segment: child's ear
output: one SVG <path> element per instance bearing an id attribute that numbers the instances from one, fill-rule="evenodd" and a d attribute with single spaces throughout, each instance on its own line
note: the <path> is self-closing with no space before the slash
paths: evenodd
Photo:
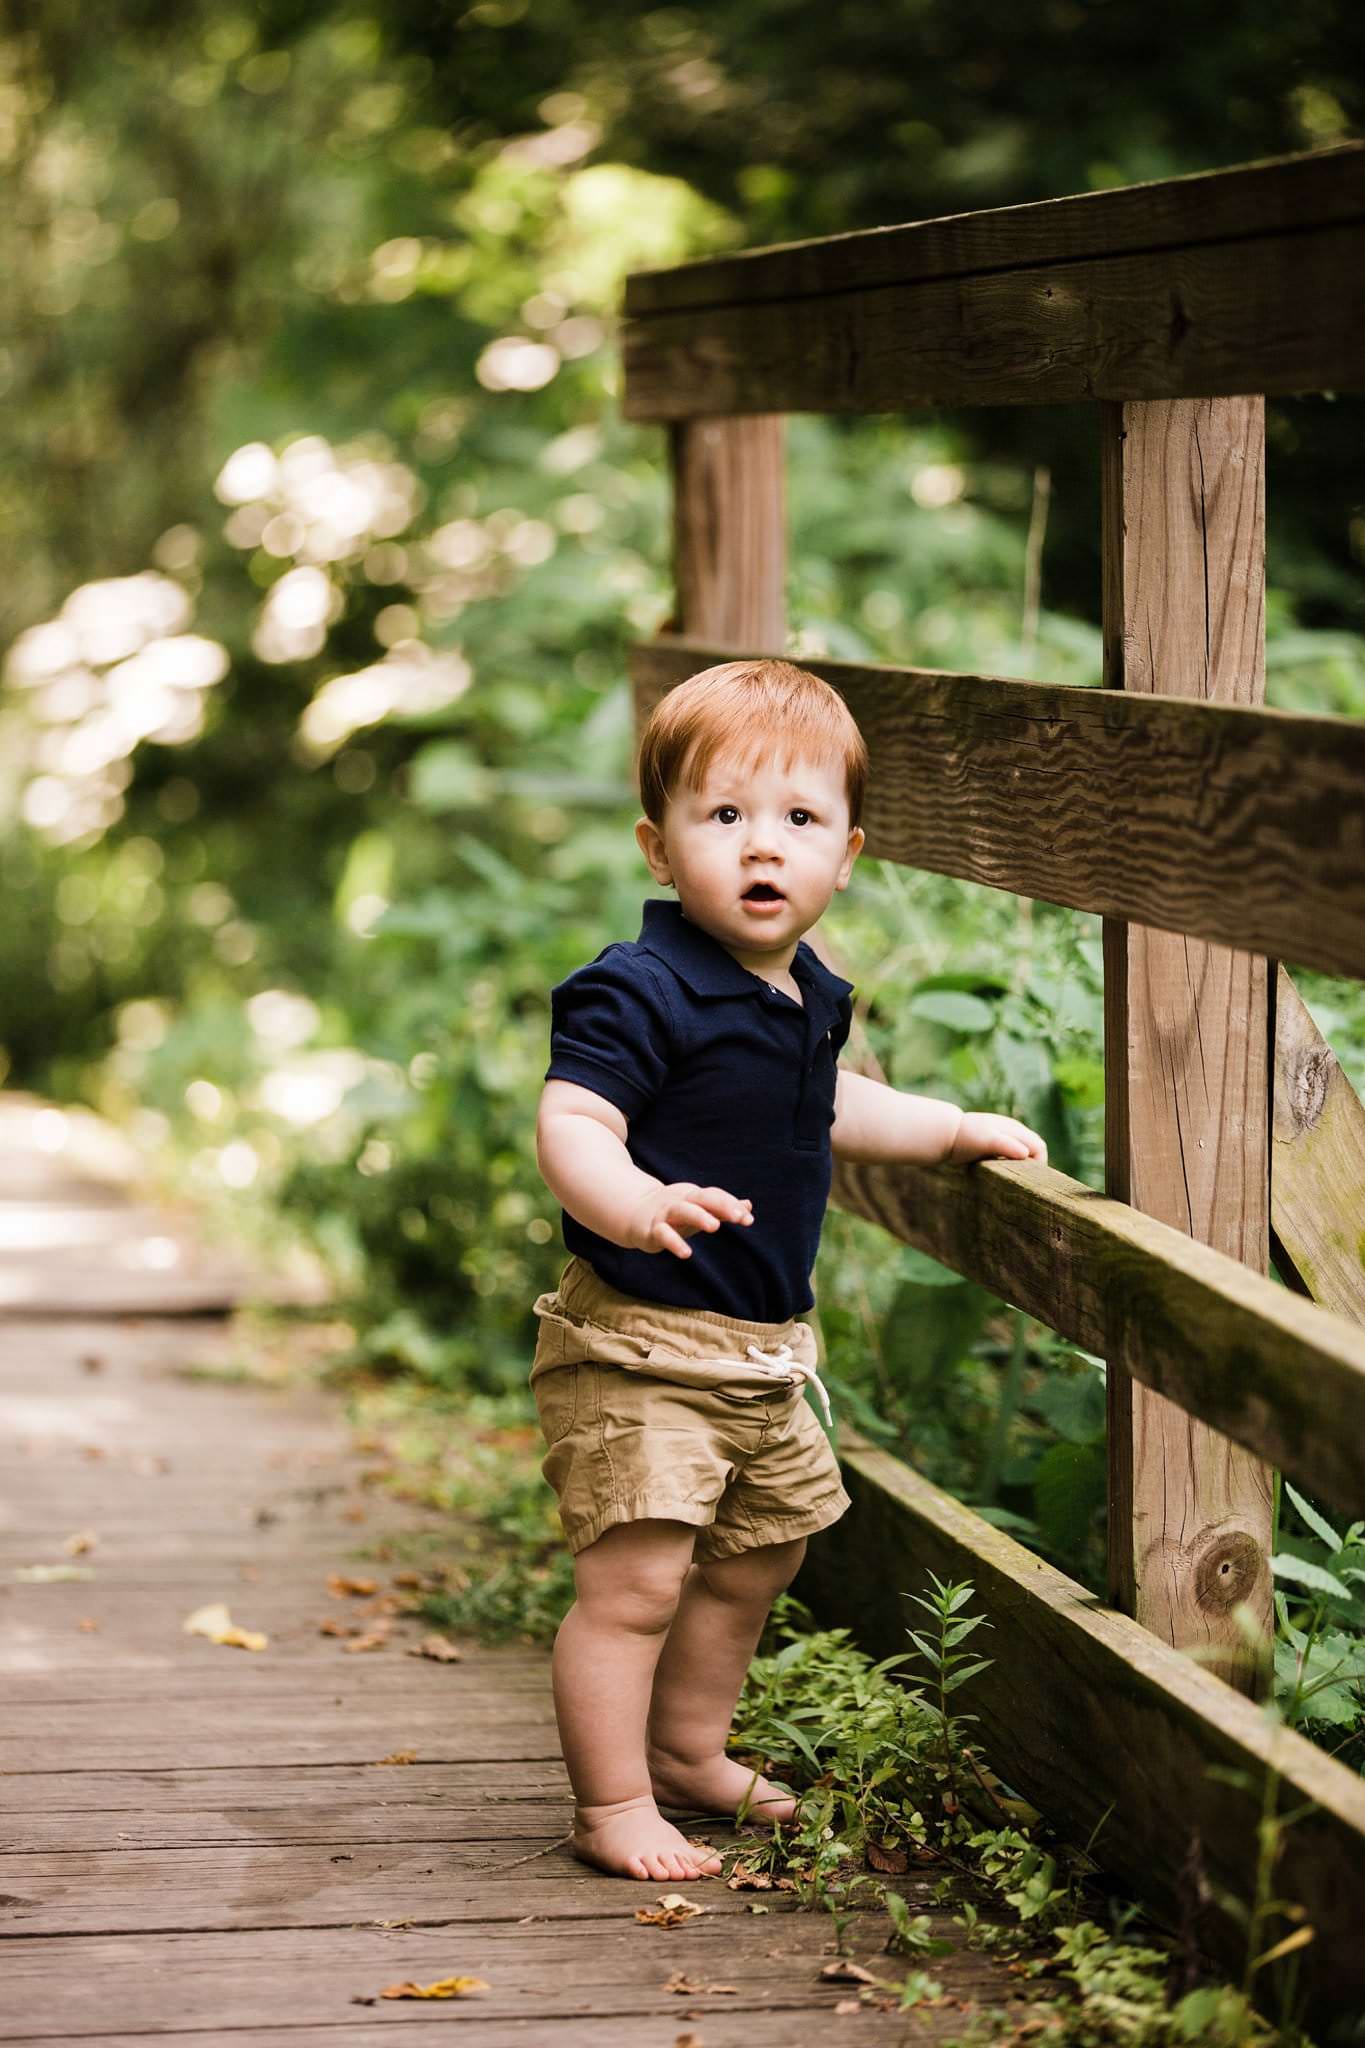
<path id="1" fill-rule="evenodd" d="M 671 886 L 671 879 L 662 836 L 651 820 L 646 816 L 638 819 L 634 829 L 637 843 L 656 881 L 665 886 Z"/>
<path id="2" fill-rule="evenodd" d="M 861 827 L 853 827 L 850 832 L 845 859 L 837 885 L 840 890 L 846 887 L 855 861 L 865 842 L 865 833 Z"/>

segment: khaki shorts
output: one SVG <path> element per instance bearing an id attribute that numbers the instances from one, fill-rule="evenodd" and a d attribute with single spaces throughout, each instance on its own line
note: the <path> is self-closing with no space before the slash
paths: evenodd
<path id="1" fill-rule="evenodd" d="M 548 1450 L 541 1469 L 556 1494 L 569 1549 L 576 1554 L 614 1525 L 644 1519 L 676 1519 L 699 1529 L 694 1555 L 702 1559 L 793 1540 L 833 1524 L 850 1505 L 831 1446 L 804 1394 L 802 1367 L 816 1366 L 815 1336 L 803 1322 L 758 1323 L 633 1299 L 606 1286 L 584 1260 L 572 1258 L 555 1293 L 539 1296 L 534 1308 L 541 1321 L 531 1381 Z M 790 1346 L 793 1369 L 766 1371 L 745 1356 L 750 1343 L 766 1354 Z"/>

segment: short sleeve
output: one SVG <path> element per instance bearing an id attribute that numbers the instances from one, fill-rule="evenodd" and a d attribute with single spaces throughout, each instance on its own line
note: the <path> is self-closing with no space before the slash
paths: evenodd
<path id="1" fill-rule="evenodd" d="M 639 1115 L 657 1096 L 667 1075 L 673 1040 L 672 1020 L 662 994 L 648 969 L 621 948 L 610 948 L 598 960 L 578 970 L 551 990 L 551 1059 L 544 1078 L 572 1081 L 606 1098 L 629 1119 Z"/>

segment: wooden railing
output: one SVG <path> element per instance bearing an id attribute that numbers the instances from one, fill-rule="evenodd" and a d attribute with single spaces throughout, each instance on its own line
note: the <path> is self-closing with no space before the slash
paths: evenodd
<path id="1" fill-rule="evenodd" d="M 624 334 L 626 413 L 670 425 L 677 629 L 633 653 L 638 718 L 683 677 L 721 658 L 786 650 L 783 414 L 1095 400 L 1102 472 L 1104 689 L 819 661 L 866 734 L 872 766 L 865 821 L 870 854 L 1102 915 L 1105 965 L 1106 1190 L 1102 1195 L 1051 1168 L 988 1159 L 968 1168 L 838 1166 L 834 1197 L 1107 1360 L 1110 1607 L 886 1454 L 846 1437 L 842 1454 L 855 1509 L 812 1550 L 812 1595 L 880 1647 L 903 1648 L 906 1605 L 927 1571 L 973 1579 L 994 1633 L 971 1703 L 1000 1770 L 1170 1918 L 1194 1919 L 1210 1952 L 1240 1963 L 1246 1934 L 1217 1895 L 1249 1896 L 1264 1774 L 1277 1774 L 1281 1808 L 1313 1807 L 1285 1831 L 1275 1887 L 1316 1930 L 1301 1958 L 1316 2017 L 1365 2005 L 1358 1885 L 1365 1862 L 1365 1785 L 1261 1708 L 1271 1627 L 1270 1464 L 1353 1515 L 1365 1506 L 1365 1116 L 1277 961 L 1365 978 L 1365 726 L 1263 707 L 1264 394 L 1365 388 L 1365 147 L 1355 145 L 1230 171 L 733 256 L 628 280 Z"/>

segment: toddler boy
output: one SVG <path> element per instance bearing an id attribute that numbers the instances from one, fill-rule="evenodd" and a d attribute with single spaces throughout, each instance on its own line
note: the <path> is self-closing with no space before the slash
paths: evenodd
<path id="1" fill-rule="evenodd" d="M 535 1301 L 541 1328 L 531 1375 L 578 1594 L 557 1635 L 553 1664 L 556 1715 L 575 1800 L 574 1847 L 579 1857 L 624 1876 L 679 1880 L 719 1871 L 720 1860 L 662 1817 L 661 1805 L 789 1819 L 796 1801 L 724 1754 L 734 1704 L 772 1600 L 794 1577 L 809 1535 L 836 1521 L 849 1504 L 829 1442 L 803 1394 L 809 1385 L 829 1415 L 806 1311 L 834 1153 L 856 1160 L 964 1161 L 992 1154 L 1046 1159 L 1044 1140 L 1015 1120 L 897 1091 L 835 1064 L 851 1025 L 853 989 L 801 941 L 848 879 L 865 836 L 858 823 L 867 768 L 865 745 L 841 697 L 824 681 L 782 660 L 725 663 L 696 675 L 660 702 L 641 737 L 638 842 L 655 880 L 678 898 L 647 900 L 639 940 L 615 943 L 552 990 L 551 1057 L 536 1125 L 539 1168 L 562 1207 L 567 1264 L 557 1290 Z"/>

